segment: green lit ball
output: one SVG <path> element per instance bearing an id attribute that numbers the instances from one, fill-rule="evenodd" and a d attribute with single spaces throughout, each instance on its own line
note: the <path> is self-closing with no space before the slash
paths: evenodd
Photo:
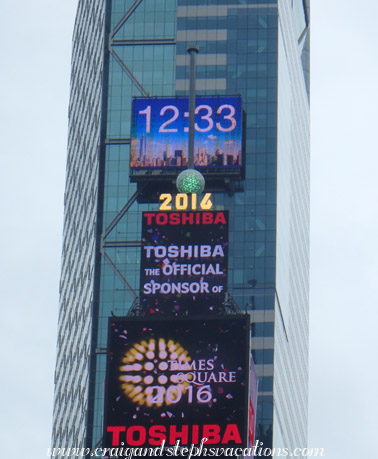
<path id="1" fill-rule="evenodd" d="M 187 193 L 199 194 L 203 192 L 205 185 L 205 180 L 203 176 L 199 171 L 192 169 L 186 169 L 179 174 L 176 181 L 176 186 L 179 192 L 189 194 Z"/>

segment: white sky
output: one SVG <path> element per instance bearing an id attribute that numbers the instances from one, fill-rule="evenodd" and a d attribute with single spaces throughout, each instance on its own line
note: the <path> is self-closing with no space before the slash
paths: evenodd
<path id="1" fill-rule="evenodd" d="M 312 0 L 312 193 L 311 248 L 311 309 L 309 439 L 310 446 L 325 448 L 327 458 L 338 459 L 374 456 L 373 446 L 377 425 L 375 413 L 378 406 L 376 380 L 378 272 L 378 198 L 376 145 L 378 93 L 378 34 L 377 30 L 378 4 L 376 0 L 357 2 L 350 0 Z M 2 0 L 0 20 L 1 71 L 0 76 L 0 194 L 1 235 L 0 242 L 0 295 L 2 307 L 0 327 L 1 367 L 0 390 L 2 457 L 25 457 L 32 459 L 44 457 L 50 444 L 58 301 L 67 128 L 67 114 L 70 71 L 71 37 L 77 0 Z"/>

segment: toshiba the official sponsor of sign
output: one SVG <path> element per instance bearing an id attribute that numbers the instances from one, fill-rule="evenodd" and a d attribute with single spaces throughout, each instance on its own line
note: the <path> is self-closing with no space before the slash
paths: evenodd
<path id="1" fill-rule="evenodd" d="M 228 211 L 209 211 L 163 212 L 143 212 L 140 294 L 142 311 L 145 316 L 152 314 L 182 316 L 180 315 L 216 314 L 221 306 L 227 286 L 228 240 Z"/>
<path id="2" fill-rule="evenodd" d="M 107 447 L 128 446 L 173 446 L 179 440 L 181 445 L 200 445 L 203 438 L 208 438 L 206 445 L 233 446 L 246 446 L 248 439 L 247 429 L 249 356 L 249 320 L 247 315 L 236 315 L 232 317 L 214 318 L 168 319 L 110 318 L 109 324 L 108 361 L 107 365 L 104 442 Z"/>

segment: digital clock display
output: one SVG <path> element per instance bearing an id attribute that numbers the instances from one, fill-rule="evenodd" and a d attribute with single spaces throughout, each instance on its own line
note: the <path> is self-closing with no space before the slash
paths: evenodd
<path id="1" fill-rule="evenodd" d="M 187 98 L 137 98 L 133 100 L 130 165 L 131 169 L 186 168 L 188 163 L 189 102 Z M 195 120 L 195 130 L 194 163 L 196 167 L 240 168 L 242 160 L 242 116 L 241 97 L 196 97 Z"/>

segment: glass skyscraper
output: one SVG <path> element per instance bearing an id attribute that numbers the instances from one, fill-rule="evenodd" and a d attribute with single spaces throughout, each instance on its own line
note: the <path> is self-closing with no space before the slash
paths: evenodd
<path id="1" fill-rule="evenodd" d="M 293 448 L 307 446 L 309 247 L 309 0 L 79 0 L 73 39 L 73 45 L 64 226 L 52 443 L 54 447 L 94 447 L 101 444 L 104 402 L 103 398 L 106 356 L 108 316 L 125 316 L 138 303 L 141 239 L 141 211 L 158 208 L 145 197 L 137 200 L 137 185 L 129 180 L 131 103 L 134 96 L 154 97 L 189 95 L 189 65 L 188 46 L 194 43 L 200 48 L 197 60 L 197 95 L 241 95 L 245 115 L 245 178 L 232 182 L 228 190 L 214 192 L 215 207 L 230 211 L 228 291 L 241 310 L 250 312 L 252 321 L 252 349 L 259 379 L 259 389 L 256 438 L 268 446 Z"/>

